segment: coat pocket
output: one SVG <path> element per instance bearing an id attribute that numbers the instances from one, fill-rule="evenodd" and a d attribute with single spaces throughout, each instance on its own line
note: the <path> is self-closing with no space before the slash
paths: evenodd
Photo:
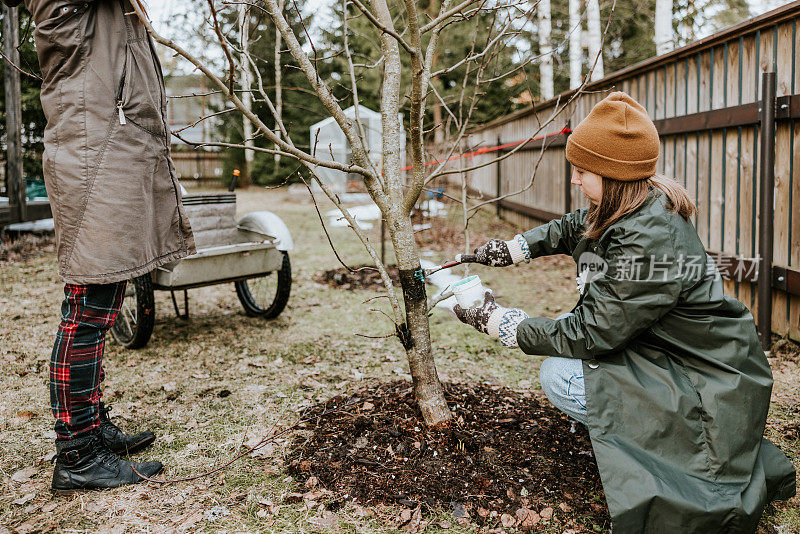
<path id="1" fill-rule="evenodd" d="M 127 43 L 123 71 L 118 90 L 116 103 L 118 118 L 121 125 L 131 122 L 140 128 L 157 137 L 163 138 L 166 136 L 164 119 L 161 111 L 162 107 L 163 89 L 146 41 L 134 40 Z"/>
<path id="2" fill-rule="evenodd" d="M 37 52 L 44 81 L 48 82 L 59 69 L 63 69 L 68 72 L 75 70 L 75 65 L 70 65 L 71 59 L 77 57 L 86 32 L 86 14 L 91 10 L 91 5 L 87 2 L 58 2 L 52 9 L 48 17 L 37 24 L 35 31 Z"/>

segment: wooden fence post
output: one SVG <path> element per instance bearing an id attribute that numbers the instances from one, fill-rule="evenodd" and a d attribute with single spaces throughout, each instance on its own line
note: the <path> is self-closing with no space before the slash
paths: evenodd
<path id="1" fill-rule="evenodd" d="M 775 129 L 776 99 L 776 72 L 764 72 L 762 76 L 762 96 L 760 112 L 761 134 L 761 158 L 759 187 L 760 192 L 759 237 L 759 267 L 757 287 L 758 307 L 758 333 L 764 351 L 771 348 L 772 280 L 774 197 Z"/>
<path id="2" fill-rule="evenodd" d="M 23 172 L 21 138 L 21 98 L 20 73 L 12 66 L 6 63 L 4 70 L 4 78 L 6 106 L 7 158 L 7 178 L 9 201 L 11 209 L 11 221 L 23 221 L 27 220 L 26 191 L 26 186 Z M 18 7 L 9 7 L 3 4 L 3 23 L 4 45 L 5 54 L 14 65 L 19 65 L 20 61 L 18 46 L 19 37 L 18 24 Z"/>

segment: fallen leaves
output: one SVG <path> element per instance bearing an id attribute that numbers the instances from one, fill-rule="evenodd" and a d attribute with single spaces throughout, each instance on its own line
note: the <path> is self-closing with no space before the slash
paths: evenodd
<path id="1" fill-rule="evenodd" d="M 13 426 L 19 426 L 23 424 L 28 422 L 35 417 L 36 417 L 36 413 L 28 410 L 23 410 L 16 414 L 16 415 L 11 421 Z"/>
<path id="2" fill-rule="evenodd" d="M 399 520 L 401 529 L 411 532 L 421 532 L 426 525 L 422 520 L 421 506 L 417 506 L 413 511 L 410 509 L 405 509 L 400 513 Z"/>
<path id="3" fill-rule="evenodd" d="M 321 528 L 331 528 L 335 526 L 338 522 L 338 516 L 336 513 L 332 512 L 326 510 L 321 512 L 317 515 L 310 518 L 309 522 L 316 527 Z"/>
<path id="4" fill-rule="evenodd" d="M 516 517 L 518 522 L 518 526 L 524 530 L 529 530 L 535 526 L 541 519 L 538 513 L 531 509 L 519 508 L 516 512 Z"/>
<path id="5" fill-rule="evenodd" d="M 12 504 L 16 505 L 21 506 L 26 504 L 35 498 L 36 494 L 32 492 L 24 495 L 12 501 Z"/>
<path id="6" fill-rule="evenodd" d="M 11 476 L 11 480 L 19 484 L 23 484 L 27 482 L 39 472 L 35 467 L 27 467 L 17 471 Z"/>
<path id="7" fill-rule="evenodd" d="M 513 527 L 516 523 L 516 519 L 512 516 L 508 514 L 502 514 L 500 518 L 502 526 L 505 528 L 509 528 Z"/>

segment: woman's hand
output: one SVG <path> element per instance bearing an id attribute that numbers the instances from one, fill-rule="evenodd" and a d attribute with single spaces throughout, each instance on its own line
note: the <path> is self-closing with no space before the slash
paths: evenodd
<path id="1" fill-rule="evenodd" d="M 473 250 L 477 258 L 477 262 L 488 266 L 501 267 L 513 265 L 518 263 L 530 261 L 531 255 L 527 242 L 521 234 L 517 234 L 510 241 L 505 241 L 498 239 L 492 239 L 483 245 Z"/>
<path id="2" fill-rule="evenodd" d="M 452 309 L 460 321 L 475 328 L 479 331 L 500 340 L 503 345 L 509 347 L 517 347 L 516 333 L 518 325 L 529 316 L 523 310 L 506 308 L 496 304 L 493 294 L 487 290 L 483 305 L 463 310 L 458 304 Z"/>

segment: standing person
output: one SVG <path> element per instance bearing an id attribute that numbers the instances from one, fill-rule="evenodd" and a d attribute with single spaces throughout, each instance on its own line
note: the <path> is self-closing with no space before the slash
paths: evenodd
<path id="1" fill-rule="evenodd" d="M 627 94 L 616 91 L 596 105 L 568 138 L 566 156 L 573 166 L 572 183 L 580 186 L 592 205 L 505 241 L 494 239 L 475 250 L 481 264 L 503 267 L 550 254 L 571 254 L 578 264 L 580 299 L 573 311 L 558 318 L 528 317 L 525 311 L 500 307 L 489 292 L 480 308 L 454 310 L 460 320 L 528 354 L 548 355 L 540 370 L 541 386 L 554 405 L 588 427 L 610 511 L 615 533 L 754 533 L 764 506 L 773 499 L 787 499 L 795 494 L 794 465 L 763 434 L 770 401 L 772 374 L 757 336 L 753 317 L 744 305 L 723 293 L 722 280 L 689 219 L 696 209 L 683 187 L 673 180 L 655 174 L 659 150 L 659 136 L 645 109 Z"/>
<path id="2" fill-rule="evenodd" d="M 109 408 L 100 402 L 105 334 L 117 317 L 125 293 L 126 281 L 195 252 L 192 233 L 181 204 L 181 196 L 170 155 L 170 132 L 166 122 L 166 98 L 162 73 L 153 43 L 128 0 L 98 0 L 70 1 L 24 0 L 36 24 L 34 37 L 42 75 L 41 101 L 47 121 L 44 137 L 43 170 L 55 222 L 59 275 L 66 283 L 60 324 L 53 349 L 50 370 L 50 400 L 56 423 L 56 460 L 52 486 L 57 491 L 110 488 L 143 480 L 139 475 L 153 476 L 162 470 L 161 462 L 131 463 L 118 455 L 136 452 L 156 440 L 152 431 L 128 436 L 109 420 Z M 11 7 L 21 0 L 2 0 Z"/>

